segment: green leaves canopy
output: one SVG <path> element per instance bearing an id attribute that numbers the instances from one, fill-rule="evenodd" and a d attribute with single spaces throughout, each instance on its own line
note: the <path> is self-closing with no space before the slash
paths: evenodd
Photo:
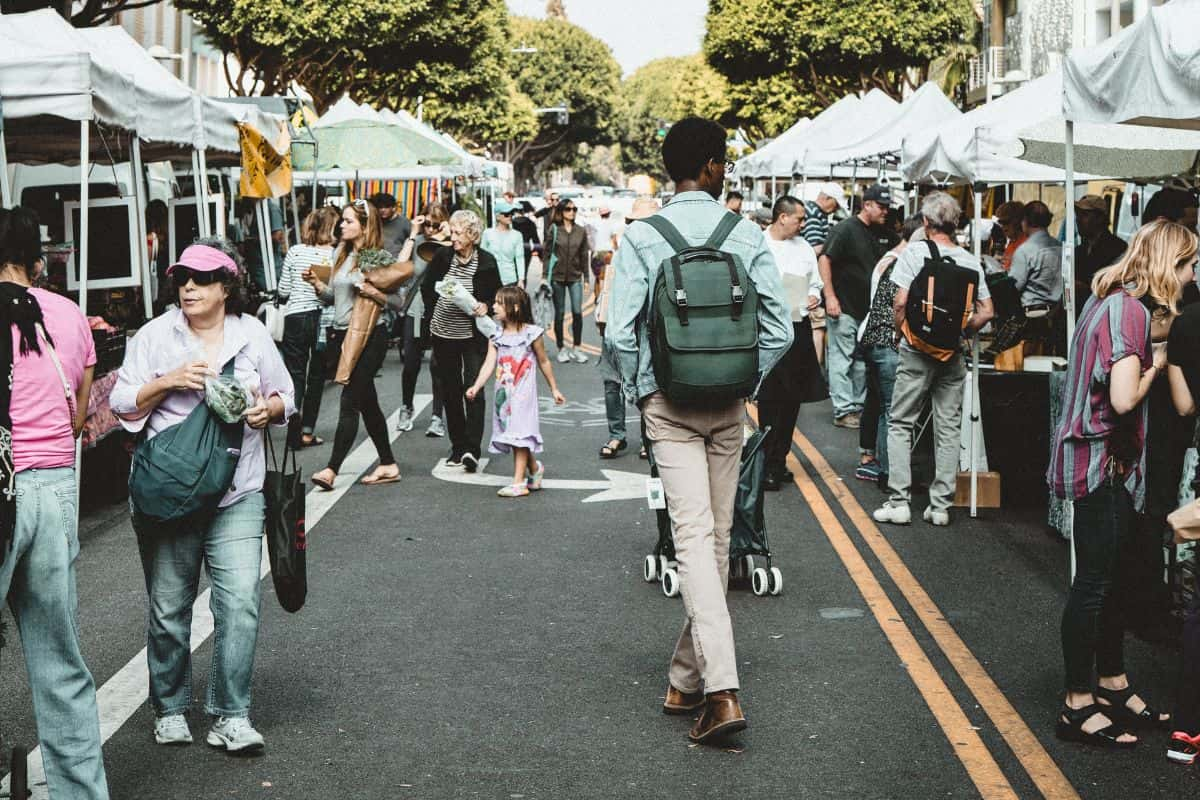
<path id="1" fill-rule="evenodd" d="M 517 88 L 539 108 L 550 108 L 565 103 L 569 110 L 569 120 L 566 126 L 560 125 L 555 114 L 540 114 L 537 133 L 531 138 L 512 137 L 508 142 L 507 155 L 514 162 L 522 160 L 542 165 L 554 165 L 568 162 L 573 158 L 575 147 L 578 143 L 602 144 L 613 140 L 614 133 L 614 117 L 620 81 L 620 69 L 607 45 L 578 26 L 561 19 L 538 20 L 521 17 L 512 17 L 510 47 L 525 45 L 536 48 L 537 53 L 513 54 Z"/>
<path id="2" fill-rule="evenodd" d="M 824 108 L 850 90 L 882 89 L 898 98 L 904 85 L 921 83 L 930 62 L 973 35 L 976 20 L 970 0 L 843 0 L 834 4 L 821 0 L 710 0 L 704 51 L 710 64 L 729 79 L 738 120 L 757 135 L 776 135 L 802 115 Z"/>
<path id="3" fill-rule="evenodd" d="M 622 170 L 629 174 L 649 174 L 661 180 L 666 178 L 661 159 L 662 131 L 678 120 L 691 115 L 698 115 L 727 123 L 731 121 L 727 82 L 698 55 L 693 56 L 661 58 L 647 63 L 622 82 L 618 115 L 618 132 Z"/>

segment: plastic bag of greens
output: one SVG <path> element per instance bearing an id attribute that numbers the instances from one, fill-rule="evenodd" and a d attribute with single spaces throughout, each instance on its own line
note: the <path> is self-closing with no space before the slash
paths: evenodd
<path id="1" fill-rule="evenodd" d="M 249 399 L 246 391 L 240 382 L 232 376 L 217 375 L 207 377 L 205 381 L 205 401 L 208 406 L 223 422 L 230 423 L 240 422 L 248 406 Z"/>

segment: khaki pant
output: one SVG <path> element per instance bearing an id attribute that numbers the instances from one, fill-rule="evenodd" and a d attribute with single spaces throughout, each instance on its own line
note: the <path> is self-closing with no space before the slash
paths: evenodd
<path id="1" fill-rule="evenodd" d="M 673 405 L 659 392 L 648 397 L 643 407 L 646 431 L 663 485 L 671 521 L 686 621 L 675 648 L 668 679 L 675 688 L 685 692 L 704 691 L 708 693 L 739 688 L 732 627 L 725 596 L 728 578 L 730 539 L 742 444 L 743 405 L 739 400 L 722 409 L 691 409 Z"/>

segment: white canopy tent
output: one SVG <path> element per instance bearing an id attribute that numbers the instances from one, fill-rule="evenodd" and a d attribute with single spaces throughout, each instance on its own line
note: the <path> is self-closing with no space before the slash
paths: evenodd
<path id="1" fill-rule="evenodd" d="M 855 140 L 863 130 L 876 130 L 881 120 L 890 117 L 900 105 L 880 89 L 873 89 L 861 98 L 850 96 L 842 99 L 817 116 L 801 138 L 801 149 L 793 165 L 792 172 L 803 176 L 832 174 L 834 162 L 825 155 L 831 144 Z"/>
<path id="2" fill-rule="evenodd" d="M 900 104 L 891 109 L 891 113 L 878 118 L 872 127 L 864 128 L 860 137 L 820 152 L 815 159 L 835 163 L 853 162 L 880 169 L 888 159 L 897 159 L 905 137 L 917 132 L 937 129 L 962 116 L 958 108 L 946 97 L 935 83 L 927 82 Z"/>
<path id="3" fill-rule="evenodd" d="M 787 130 L 759 150 L 741 159 L 736 163 L 735 174 L 740 177 L 776 176 L 780 175 L 791 176 L 791 167 L 795 160 L 794 154 L 784 158 L 780 154 L 787 153 L 797 139 L 812 122 L 809 118 L 803 117 Z"/>

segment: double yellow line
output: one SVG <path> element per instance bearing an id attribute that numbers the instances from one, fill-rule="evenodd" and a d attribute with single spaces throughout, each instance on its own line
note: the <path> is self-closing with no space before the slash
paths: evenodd
<path id="1" fill-rule="evenodd" d="M 859 533 L 1011 750 L 1040 793 L 1050 800 L 1078 800 L 1078 793 L 948 621 L 875 524 L 815 446 L 796 429 L 791 437 Z M 1010 782 L 888 596 L 812 478 L 795 454 L 790 452 L 787 460 L 796 484 L 880 626 L 911 677 L 977 789 L 985 800 L 1018 797 Z M 758 421 L 753 409 L 748 407 L 752 418 Z"/>

